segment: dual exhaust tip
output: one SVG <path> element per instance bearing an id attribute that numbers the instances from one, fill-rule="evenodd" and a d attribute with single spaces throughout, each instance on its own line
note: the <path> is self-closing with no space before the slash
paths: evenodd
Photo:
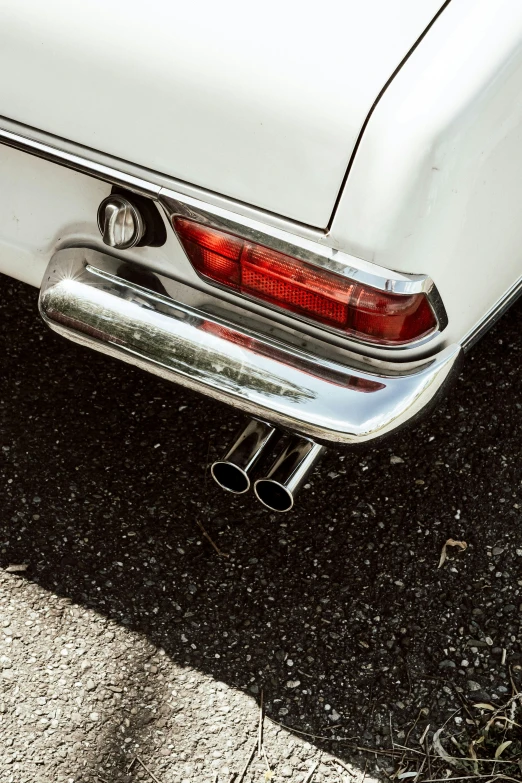
<path id="1" fill-rule="evenodd" d="M 254 492 L 259 501 L 271 510 L 279 512 L 287 512 L 293 507 L 295 496 L 326 449 L 312 440 L 296 435 L 286 439 L 280 437 L 280 433 L 274 426 L 253 418 L 235 440 L 222 459 L 213 463 L 211 467 L 212 476 L 220 487 L 235 494 L 243 494 L 251 488 L 255 470 L 274 446 L 281 444 L 276 457 L 268 471 L 254 482 Z"/>

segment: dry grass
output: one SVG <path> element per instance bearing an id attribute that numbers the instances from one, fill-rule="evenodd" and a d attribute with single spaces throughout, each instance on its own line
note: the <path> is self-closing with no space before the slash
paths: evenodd
<path id="1" fill-rule="evenodd" d="M 512 681 L 513 691 L 511 698 L 504 704 L 498 707 L 484 703 L 475 704 L 463 702 L 462 707 L 451 715 L 447 722 L 429 735 L 430 725 L 421 733 L 416 729 L 420 714 L 410 728 L 402 745 L 393 739 L 393 730 L 391 734 L 392 747 L 387 749 L 376 749 L 354 743 L 350 738 L 335 737 L 336 742 L 349 750 L 365 753 L 376 758 L 388 758 L 394 767 L 394 771 L 388 774 L 388 780 L 410 783 L 438 783 L 456 781 L 481 781 L 481 783 L 522 782 L 522 697 Z M 448 726 L 451 720 L 461 717 L 459 730 L 454 732 Z"/>
<path id="2" fill-rule="evenodd" d="M 412 727 L 404 745 L 392 743 L 392 750 L 379 752 L 396 760 L 395 771 L 389 776 L 390 780 L 412 783 L 437 783 L 441 781 L 469 781 L 478 780 L 492 783 L 496 781 L 513 781 L 517 783 L 522 782 L 522 695 L 514 688 L 513 696 L 499 708 L 487 703 L 463 704 L 462 708 L 452 715 L 445 725 L 437 729 L 429 743 L 427 727 L 416 744 L 407 741 L 416 724 Z M 460 714 L 461 728 L 456 733 L 448 728 L 449 721 Z"/>

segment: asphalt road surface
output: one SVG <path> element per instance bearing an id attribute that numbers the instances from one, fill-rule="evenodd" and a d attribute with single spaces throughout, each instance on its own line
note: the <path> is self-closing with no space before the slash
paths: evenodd
<path id="1" fill-rule="evenodd" d="M 0 482 L 0 779 L 2 783 L 156 781 L 161 783 L 289 780 L 309 783 L 395 779 L 422 782 L 442 778 L 486 775 L 482 780 L 522 780 L 520 732 L 510 721 L 520 722 L 522 541 L 521 516 L 522 307 L 516 306 L 469 355 L 457 383 L 436 412 L 413 430 L 366 452 L 329 453 L 292 512 L 281 517 L 263 509 L 252 496 L 230 497 L 214 485 L 206 470 L 243 420 L 235 412 L 127 366 L 76 346 L 49 332 L 37 317 L 37 291 L 2 277 L 0 281 Z M 261 698 L 264 706 L 262 754 L 257 753 Z M 439 567 L 442 550 L 449 538 L 446 561 Z"/>

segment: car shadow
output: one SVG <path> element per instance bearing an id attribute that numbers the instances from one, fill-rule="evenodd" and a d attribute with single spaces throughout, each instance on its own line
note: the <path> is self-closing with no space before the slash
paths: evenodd
<path id="1" fill-rule="evenodd" d="M 440 667 L 456 644 L 481 635 L 494 640 L 494 649 L 507 649 L 507 664 L 516 678 L 521 658 L 519 642 L 513 644 L 511 605 L 516 605 L 516 548 L 521 546 L 521 394 L 522 307 L 516 306 L 471 353 L 457 382 L 435 413 L 412 430 L 365 452 L 329 453 L 290 513 L 282 516 L 266 511 L 250 496 L 231 498 L 214 486 L 207 469 L 244 419 L 220 405 L 65 341 L 48 331 L 36 316 L 36 291 L 2 277 L 0 308 L 3 325 L 0 390 L 2 509 L 0 567 L 21 561 L 30 564 L 24 578 L 144 634 L 175 663 L 196 669 L 258 699 L 262 688 L 267 716 L 295 731 L 318 738 L 308 741 L 339 758 L 364 765 L 364 756 L 336 737 L 355 737 L 355 744 L 377 748 L 390 746 L 390 714 L 398 731 L 406 731 L 416 717 L 419 735 L 430 722 L 432 731 L 469 697 L 466 671 Z M 489 699 L 497 699 L 496 688 L 510 677 L 507 667 L 481 672 L 474 674 Z M 438 568 L 442 547 L 449 538 L 466 542 L 468 548 Z M 503 566 L 492 572 L 492 549 L 504 545 Z"/>

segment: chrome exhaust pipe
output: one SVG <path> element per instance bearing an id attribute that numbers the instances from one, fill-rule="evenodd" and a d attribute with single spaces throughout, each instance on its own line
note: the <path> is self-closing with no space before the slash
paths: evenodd
<path id="1" fill-rule="evenodd" d="M 234 441 L 232 445 L 222 459 L 213 463 L 211 467 L 212 476 L 219 486 L 226 490 L 235 494 L 241 494 L 247 492 L 251 485 L 251 474 L 259 461 L 269 443 L 273 442 L 277 432 L 276 428 L 271 425 L 253 418 Z"/>
<path id="2" fill-rule="evenodd" d="M 267 476 L 256 481 L 254 487 L 255 494 L 262 504 L 274 511 L 281 512 L 287 512 L 293 507 L 296 494 L 303 485 L 312 470 L 325 451 L 325 447 L 303 437 L 293 436 L 274 463 Z"/>

